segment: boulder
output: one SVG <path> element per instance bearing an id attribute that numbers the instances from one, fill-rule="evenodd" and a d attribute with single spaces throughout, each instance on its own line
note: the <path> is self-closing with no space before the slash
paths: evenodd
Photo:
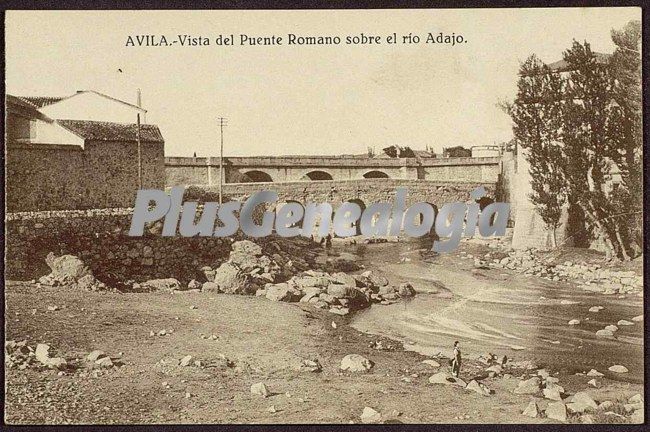
<path id="1" fill-rule="evenodd" d="M 637 316 L 636 316 L 632 318 L 632 321 L 635 322 L 640 322 L 644 320 L 644 315 L 642 314 Z"/>
<path id="2" fill-rule="evenodd" d="M 250 389 L 251 394 L 256 395 L 262 396 L 266 398 L 267 397 L 271 394 L 268 388 L 264 383 L 260 382 L 260 383 L 253 384 Z"/>
<path id="3" fill-rule="evenodd" d="M 625 366 L 619 365 L 613 365 L 608 368 L 609 371 L 617 373 L 627 373 L 628 371 L 628 370 Z"/>
<path id="4" fill-rule="evenodd" d="M 475 380 L 471 380 L 467 385 L 465 389 L 470 390 L 480 394 L 484 396 L 490 396 L 491 392 L 491 391 L 488 387 L 481 383 Z"/>
<path id="5" fill-rule="evenodd" d="M 544 397 L 551 400 L 560 401 L 562 400 L 561 394 L 557 388 L 545 388 L 544 390 L 543 388 L 543 393 Z"/>
<path id="6" fill-rule="evenodd" d="M 218 285 L 218 291 L 233 294 L 247 294 L 249 290 L 248 285 L 249 277 L 243 273 L 239 267 L 232 263 L 226 262 L 221 265 L 215 272 L 214 278 L 213 282 Z"/>
<path id="7" fill-rule="evenodd" d="M 619 320 L 617 323 L 618 326 L 629 326 L 634 325 L 634 322 L 633 322 L 626 320 L 622 319 L 624 320 Z"/>
<path id="8" fill-rule="evenodd" d="M 618 331 L 618 327 L 614 325 L 608 325 L 603 329 L 611 331 L 613 333 L 617 331 Z"/>
<path id="9" fill-rule="evenodd" d="M 586 383 L 596 388 L 600 387 L 600 383 L 594 378 L 593 378 Z"/>
<path id="10" fill-rule="evenodd" d="M 638 409 L 640 410 L 635 410 L 633 414 L 629 417 L 629 421 L 634 424 L 643 424 L 644 422 L 644 409 Z"/>
<path id="11" fill-rule="evenodd" d="M 642 395 L 640 394 L 636 394 L 628 399 L 628 403 L 634 404 L 639 403 L 643 403 L 644 401 L 644 399 Z"/>
<path id="12" fill-rule="evenodd" d="M 340 369 L 352 372 L 366 372 L 370 370 L 373 366 L 373 362 L 362 356 L 357 354 L 350 354 L 345 356 L 342 360 L 340 365 Z"/>
<path id="13" fill-rule="evenodd" d="M 573 319 L 568 322 L 569 325 L 578 325 L 580 324 L 580 320 L 576 319 Z"/>
<path id="14" fill-rule="evenodd" d="M 140 284 L 141 288 L 146 291 L 165 291 L 170 292 L 176 290 L 180 290 L 181 286 L 180 282 L 174 278 L 164 278 L 162 279 L 155 279 L 149 280 Z"/>
<path id="15" fill-rule="evenodd" d="M 221 291 L 218 284 L 217 283 L 208 281 L 208 282 L 203 283 L 202 288 L 201 287 L 202 292 L 217 292 L 215 293 L 221 292 Z"/>
<path id="16" fill-rule="evenodd" d="M 87 359 L 89 361 L 94 362 L 100 358 L 106 356 L 106 354 L 102 351 L 98 350 L 94 350 L 88 354 Z"/>
<path id="17" fill-rule="evenodd" d="M 72 255 L 63 255 L 59 257 L 56 257 L 53 252 L 50 252 L 45 259 L 46 263 L 52 271 L 51 276 L 57 279 L 71 279 L 75 281 L 86 275 L 91 274 L 90 270 L 83 262 L 83 261 L 76 256 Z"/>
<path id="18" fill-rule="evenodd" d="M 192 279 L 188 284 L 187 286 L 188 290 L 201 289 L 202 285 L 202 284 L 194 279 Z"/>
<path id="19" fill-rule="evenodd" d="M 327 289 L 327 294 L 328 294 L 335 298 L 344 298 L 349 297 L 354 295 L 353 291 L 357 291 L 354 288 L 343 285 L 334 284 L 330 284 Z"/>
<path id="20" fill-rule="evenodd" d="M 513 390 L 513 393 L 518 394 L 534 394 L 538 393 L 540 389 L 541 381 L 539 377 L 533 377 L 527 380 L 523 380 L 519 382 L 518 387 Z"/>
<path id="21" fill-rule="evenodd" d="M 531 401 L 522 413 L 523 415 L 528 417 L 535 418 L 539 416 L 539 412 L 537 404 L 535 401 Z"/>
<path id="22" fill-rule="evenodd" d="M 192 361 L 193 357 L 190 355 L 186 355 L 179 361 L 180 366 L 186 367 L 190 365 Z"/>
<path id="23" fill-rule="evenodd" d="M 601 329 L 596 332 L 596 336 L 599 337 L 606 338 L 610 338 L 614 336 L 613 332 L 611 330 L 605 329 Z"/>
<path id="24" fill-rule="evenodd" d="M 567 420 L 567 409 L 565 404 L 561 401 L 557 401 L 549 404 L 545 411 L 546 415 L 548 418 L 564 422 Z"/>
<path id="25" fill-rule="evenodd" d="M 427 360 L 423 360 L 422 363 L 426 364 L 435 368 L 441 367 L 440 366 L 440 364 L 436 361 L 432 359 L 425 359 Z"/>
<path id="26" fill-rule="evenodd" d="M 382 418 L 380 413 L 372 408 L 368 407 L 365 407 L 360 417 L 363 424 L 376 424 L 381 423 Z"/>
<path id="27" fill-rule="evenodd" d="M 270 300 L 275 301 L 282 301 L 287 302 L 296 301 L 300 299 L 300 292 L 295 290 L 285 283 L 280 284 L 272 285 L 266 287 L 266 292 L 265 297 Z"/>
<path id="28" fill-rule="evenodd" d="M 605 375 L 595 369 L 591 369 L 586 375 L 592 377 L 601 377 Z"/>
<path id="29" fill-rule="evenodd" d="M 572 400 L 572 404 L 577 404 L 580 409 L 579 411 L 575 410 L 573 411 L 578 412 L 582 412 L 587 409 L 590 408 L 595 410 L 598 406 L 598 405 L 594 400 L 588 393 L 584 392 L 578 392 L 573 395 Z"/>
<path id="30" fill-rule="evenodd" d="M 602 306 L 594 306 L 589 308 L 589 312 L 596 313 L 605 308 Z"/>
<path id="31" fill-rule="evenodd" d="M 49 357 L 49 352 L 50 346 L 46 344 L 38 344 L 35 350 L 35 358 L 40 362 L 43 364 L 47 365 L 49 363 L 50 355 Z"/>

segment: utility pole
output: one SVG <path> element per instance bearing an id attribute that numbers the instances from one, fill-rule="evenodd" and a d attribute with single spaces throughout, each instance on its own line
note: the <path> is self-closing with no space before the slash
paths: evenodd
<path id="1" fill-rule="evenodd" d="M 141 190 L 143 189 L 142 168 L 142 151 L 141 147 L 140 124 L 140 115 L 138 112 L 137 117 L 137 125 L 136 134 L 137 144 L 138 166 L 138 189 Z"/>
<path id="2" fill-rule="evenodd" d="M 227 119 L 223 117 L 218 118 L 220 127 L 220 148 L 219 171 L 219 205 L 221 206 L 223 199 L 223 169 L 223 129 L 226 125 Z"/>

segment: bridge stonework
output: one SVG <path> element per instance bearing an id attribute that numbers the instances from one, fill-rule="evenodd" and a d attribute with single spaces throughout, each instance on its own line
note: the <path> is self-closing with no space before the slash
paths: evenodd
<path id="1" fill-rule="evenodd" d="M 443 182 L 401 179 L 366 179 L 362 180 L 268 183 L 253 183 L 223 184 L 223 194 L 232 200 L 242 200 L 259 191 L 268 190 L 278 193 L 280 203 L 298 200 L 301 204 L 326 202 L 335 207 L 346 201 L 359 201 L 365 206 L 375 203 L 384 202 L 393 202 L 395 198 L 395 192 L 397 188 L 405 188 L 409 191 L 406 200 L 408 206 L 418 202 L 427 202 L 435 205 L 439 208 L 446 203 L 459 202 L 466 202 L 470 200 L 470 192 L 480 186 L 485 187 L 488 197 L 495 198 L 496 188 L 496 183 L 484 182 Z M 218 186 L 200 186 L 212 192 L 218 192 Z"/>
<path id="2" fill-rule="evenodd" d="M 265 182 L 283 182 L 325 180 L 358 180 L 370 178 L 379 178 L 440 181 L 445 182 L 483 182 L 492 183 L 498 181 L 501 169 L 500 158 L 496 157 L 474 158 L 433 158 L 427 159 L 405 158 L 370 158 L 346 156 L 285 156 L 281 157 L 226 157 L 223 162 L 225 183 Z M 191 184 L 216 185 L 219 181 L 219 158 L 165 157 L 166 187 Z"/>

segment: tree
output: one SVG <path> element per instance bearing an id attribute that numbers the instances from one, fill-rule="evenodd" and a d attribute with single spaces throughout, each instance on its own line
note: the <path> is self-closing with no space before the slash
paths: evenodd
<path id="1" fill-rule="evenodd" d="M 557 247 L 556 232 L 566 199 L 565 185 L 562 172 L 563 166 L 563 152 L 559 141 L 561 126 L 560 106 L 557 102 L 561 99 L 562 81 L 560 76 L 553 73 L 533 54 L 521 65 L 517 96 L 514 103 L 504 106 L 514 121 L 513 134 L 524 150 L 530 166 L 530 171 L 532 192 L 529 196 L 537 211 L 552 234 L 551 247 Z"/>
<path id="2" fill-rule="evenodd" d="M 642 114 L 642 105 L 641 58 L 640 50 L 641 36 L 641 21 L 631 21 L 621 30 L 612 30 L 611 37 L 617 47 L 613 54 L 610 63 L 611 72 L 615 80 L 613 96 L 617 106 L 615 111 L 617 128 L 614 137 L 616 145 L 610 156 L 621 172 L 623 186 L 612 193 L 612 199 L 619 208 L 627 209 L 632 215 L 625 218 L 636 222 L 626 225 L 628 241 L 636 243 L 636 248 L 640 250 L 643 239 L 642 230 L 643 190 L 643 171 L 642 148 L 643 139 Z"/>

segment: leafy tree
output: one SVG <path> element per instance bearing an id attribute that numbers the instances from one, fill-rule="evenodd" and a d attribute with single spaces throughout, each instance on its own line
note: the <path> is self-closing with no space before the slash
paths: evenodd
<path id="1" fill-rule="evenodd" d="M 513 104 L 505 105 L 514 122 L 513 131 L 516 139 L 524 150 L 530 165 L 530 171 L 532 192 L 530 198 L 547 227 L 552 233 L 552 248 L 557 245 L 556 232 L 566 199 L 565 185 L 562 172 L 564 160 L 560 140 L 561 121 L 559 101 L 562 93 L 562 81 L 560 76 L 552 72 L 533 54 L 521 65 L 517 96 Z"/>

